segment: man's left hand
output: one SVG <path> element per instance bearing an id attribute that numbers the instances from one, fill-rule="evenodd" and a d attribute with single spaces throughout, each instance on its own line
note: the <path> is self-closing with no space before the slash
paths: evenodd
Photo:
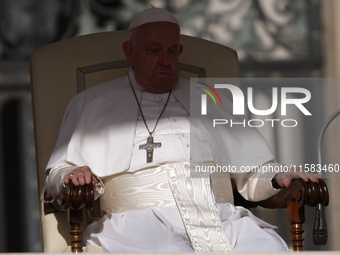
<path id="1" fill-rule="evenodd" d="M 283 188 L 288 188 L 290 185 L 293 178 L 300 178 L 304 180 L 305 182 L 309 182 L 310 181 L 314 183 L 318 183 L 321 178 L 321 175 L 317 174 L 310 173 L 302 171 L 296 171 L 296 169 L 291 168 L 289 172 L 282 172 L 277 174 L 275 178 L 276 181 L 279 186 Z"/>

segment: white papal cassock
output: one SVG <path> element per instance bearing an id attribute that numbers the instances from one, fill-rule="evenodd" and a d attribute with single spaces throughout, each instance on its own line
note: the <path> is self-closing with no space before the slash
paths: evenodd
<path id="1" fill-rule="evenodd" d="M 74 97 L 67 108 L 59 133 L 57 142 L 47 167 L 47 189 L 52 196 L 60 193 L 64 176 L 77 167 L 87 165 L 102 182 L 97 185 L 99 191 L 106 189 L 101 200 L 102 219 L 93 223 L 86 229 L 84 237 L 88 245 L 98 245 L 103 247 L 104 251 L 115 252 L 139 252 L 166 251 L 170 252 L 193 251 L 251 251 L 286 250 L 287 246 L 277 234 L 274 227 L 257 218 L 246 209 L 232 205 L 232 194 L 229 177 L 212 181 L 208 178 L 190 178 L 190 121 L 189 82 L 181 79 L 173 90 L 167 106 L 155 130 L 154 141 L 163 143 L 161 147 L 154 149 L 153 163 L 146 163 L 146 150 L 139 150 L 139 145 L 144 144 L 149 134 L 141 117 L 128 78 L 125 76 L 88 89 Z M 198 142 L 202 148 L 202 162 L 212 165 L 255 166 L 273 162 L 273 156 L 261 135 L 254 128 L 228 129 L 221 129 L 217 132 L 210 132 L 204 122 L 198 129 L 199 135 Z M 247 173 L 235 178 L 238 190 L 246 198 L 252 200 L 262 200 L 274 194 L 278 191 L 273 189 L 270 181 L 274 174 L 268 172 L 265 179 L 261 173 Z M 134 72 L 130 69 L 129 74 L 150 130 L 154 128 L 157 119 L 165 104 L 168 94 L 152 94 L 144 90 L 134 79 Z M 224 108 L 218 108 L 224 116 L 233 116 Z"/>

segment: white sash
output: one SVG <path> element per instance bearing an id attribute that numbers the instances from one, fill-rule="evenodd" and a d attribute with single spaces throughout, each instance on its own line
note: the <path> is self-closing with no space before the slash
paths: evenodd
<path id="1" fill-rule="evenodd" d="M 172 206 L 177 205 L 179 211 L 188 236 L 196 252 L 231 252 L 232 248 L 224 229 L 212 194 L 209 173 L 201 173 L 200 178 L 190 178 L 190 165 L 188 161 L 179 163 L 169 164 L 154 168 L 140 171 L 133 173 L 125 173 L 104 179 L 105 189 L 105 193 L 101 198 L 100 205 L 102 215 L 109 213 L 122 213 L 130 211 L 162 206 Z"/>
<path id="2" fill-rule="evenodd" d="M 197 178 L 190 178 L 190 164 L 186 162 L 182 163 L 177 163 L 164 166 L 166 169 L 169 176 L 169 182 L 178 208 L 182 217 L 183 222 L 193 247 L 196 252 L 231 252 L 232 248 L 222 224 L 217 208 L 213 199 L 209 173 L 201 173 L 201 176 Z"/>

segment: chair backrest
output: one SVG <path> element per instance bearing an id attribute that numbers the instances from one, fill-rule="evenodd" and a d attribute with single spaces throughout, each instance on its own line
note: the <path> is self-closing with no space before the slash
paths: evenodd
<path id="1" fill-rule="evenodd" d="M 45 168 L 56 141 L 59 127 L 65 110 L 70 100 L 79 90 L 126 74 L 128 67 L 122 47 L 122 43 L 128 39 L 128 31 L 113 31 L 92 34 L 76 37 L 45 46 L 33 52 L 30 58 L 30 70 L 36 153 L 37 170 L 41 218 L 41 228 L 43 248 L 44 252 L 61 252 L 67 245 L 69 237 L 67 219 L 63 213 L 44 215 L 43 210 L 43 205 L 45 185 Z M 239 71 L 237 53 L 229 48 L 203 39 L 181 35 L 181 39 L 184 49 L 180 57 L 180 76 L 185 78 L 202 76 L 211 77 L 239 77 Z"/>

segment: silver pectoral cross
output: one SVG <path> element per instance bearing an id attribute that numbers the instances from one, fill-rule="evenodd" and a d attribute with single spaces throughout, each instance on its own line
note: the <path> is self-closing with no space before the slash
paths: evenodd
<path id="1" fill-rule="evenodd" d="M 154 143 L 153 137 L 150 135 L 147 139 L 147 143 L 139 146 L 139 150 L 146 150 L 147 156 L 147 163 L 149 163 L 153 161 L 153 154 L 154 148 L 159 148 L 161 147 L 161 143 Z"/>

